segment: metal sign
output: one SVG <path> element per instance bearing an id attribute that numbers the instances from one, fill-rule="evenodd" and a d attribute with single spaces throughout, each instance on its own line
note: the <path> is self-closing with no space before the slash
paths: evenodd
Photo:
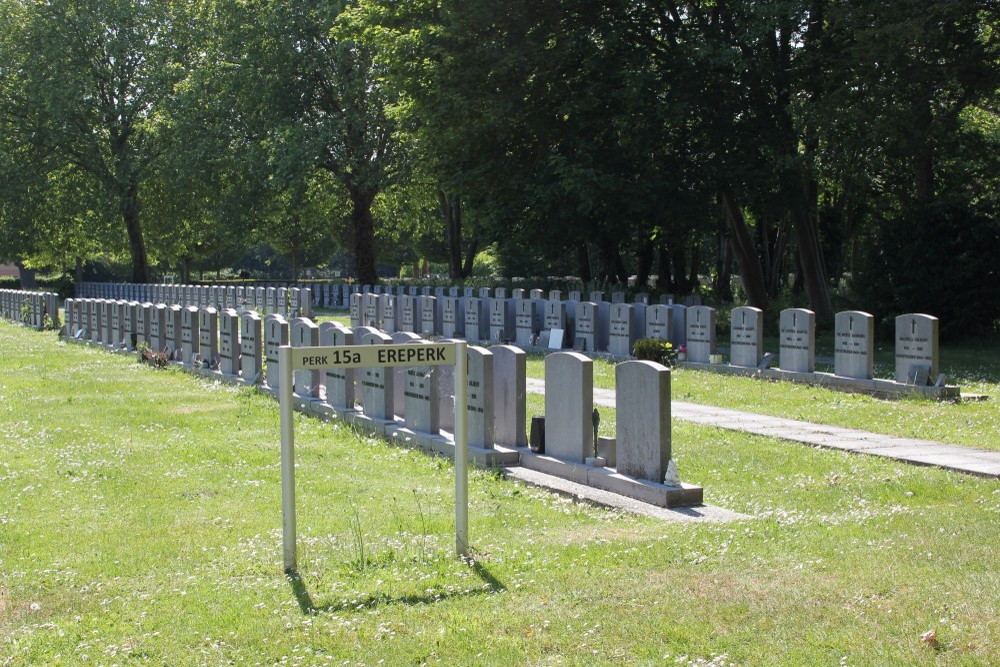
<path id="1" fill-rule="evenodd" d="M 361 345 L 313 347 L 291 347 L 291 363 L 299 370 L 411 366 L 454 365 L 456 360 L 456 346 L 453 342 L 445 344 Z"/>
<path id="2" fill-rule="evenodd" d="M 468 452 L 466 403 L 467 385 L 467 342 L 439 344 L 371 345 L 304 347 L 279 346 L 278 361 L 280 373 L 279 400 L 280 414 L 283 524 L 283 551 L 285 572 L 297 571 L 293 397 L 293 374 L 295 370 L 409 366 L 454 365 L 455 439 L 456 552 L 460 557 L 468 554 Z"/>

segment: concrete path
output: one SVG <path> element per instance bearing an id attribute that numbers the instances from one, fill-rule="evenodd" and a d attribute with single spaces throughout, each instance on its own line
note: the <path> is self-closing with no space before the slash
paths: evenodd
<path id="1" fill-rule="evenodd" d="M 878 434 L 860 430 L 807 422 L 673 400 L 671 407 L 673 418 L 708 426 L 753 433 L 817 446 L 885 457 L 920 465 L 929 465 L 985 477 L 1000 478 L 1000 452 L 991 451 L 933 441 Z M 594 403 L 615 408 L 615 391 L 594 388 Z M 527 391 L 543 395 L 545 390 L 543 380 L 527 378 Z"/>

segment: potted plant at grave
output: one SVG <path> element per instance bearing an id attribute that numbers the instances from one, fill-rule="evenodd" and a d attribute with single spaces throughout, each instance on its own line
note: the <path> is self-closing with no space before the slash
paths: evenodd
<path id="1" fill-rule="evenodd" d="M 669 367 L 673 365 L 678 358 L 678 354 L 670 342 L 661 339 L 647 338 L 637 340 L 633 349 L 633 356 L 640 360 L 647 360 L 656 362 Z M 682 346 L 682 350 L 686 349 Z"/>

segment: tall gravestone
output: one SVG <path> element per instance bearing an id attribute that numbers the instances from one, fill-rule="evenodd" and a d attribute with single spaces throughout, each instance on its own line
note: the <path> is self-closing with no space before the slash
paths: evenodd
<path id="1" fill-rule="evenodd" d="M 895 382 L 921 385 L 935 380 L 938 373 L 939 341 L 939 318 L 924 314 L 906 314 L 897 316 L 895 326 Z"/>
<path id="2" fill-rule="evenodd" d="M 199 309 L 199 358 L 204 366 L 211 369 L 217 369 L 219 365 L 219 354 L 218 345 L 219 335 L 218 331 L 219 327 L 218 311 L 213 307 L 209 306 Z"/>
<path id="3" fill-rule="evenodd" d="M 352 293 L 350 296 L 349 315 L 351 328 L 355 327 L 362 326 L 364 317 L 363 314 L 363 295 L 359 293 Z"/>
<path id="4" fill-rule="evenodd" d="M 445 297 L 425 296 L 420 300 L 421 308 L 421 323 L 420 332 L 424 337 L 429 337 L 441 334 L 441 320 L 438 302 Z"/>
<path id="5" fill-rule="evenodd" d="M 526 420 L 526 353 L 517 347 L 508 345 L 497 345 L 488 348 L 493 357 L 493 388 L 494 436 L 496 444 L 508 447 L 527 447 Z"/>
<path id="6" fill-rule="evenodd" d="M 182 345 L 181 335 L 182 325 L 182 306 L 175 304 L 170 304 L 166 310 L 165 335 L 168 358 L 172 360 L 176 359 L 179 355 L 178 353 Z"/>
<path id="7" fill-rule="evenodd" d="M 382 329 L 379 318 L 378 299 L 380 295 L 373 293 L 369 293 L 362 296 L 362 325 Z"/>
<path id="8" fill-rule="evenodd" d="M 261 383 L 263 375 L 263 331 L 261 317 L 255 311 L 246 311 L 241 314 L 240 321 L 240 372 L 244 381 L 250 384 L 256 384 Z"/>
<path id="9" fill-rule="evenodd" d="M 405 426 L 414 431 L 436 435 L 440 432 L 439 381 L 439 376 L 431 366 L 413 366 L 403 368 L 404 374 L 404 387 L 403 391 Z M 424 341 L 415 341 L 415 345 L 428 344 Z"/>
<path id="10" fill-rule="evenodd" d="M 498 296 L 489 300 L 489 322 L 490 340 L 496 342 L 516 340 L 516 325 L 515 302 Z M 498 293 L 501 288 L 497 288 Z"/>
<path id="11" fill-rule="evenodd" d="M 580 351 L 591 352 L 597 351 L 597 337 L 596 332 L 598 312 L 596 303 L 590 302 L 581 302 L 576 305 L 575 329 L 574 333 L 573 348 Z"/>
<path id="12" fill-rule="evenodd" d="M 123 326 L 124 335 L 123 348 L 127 350 L 134 350 L 137 344 L 138 330 L 138 320 L 140 304 L 134 301 L 128 301 L 126 304 Z"/>
<path id="13" fill-rule="evenodd" d="M 679 304 L 673 304 L 668 306 L 671 310 L 671 326 L 672 330 L 671 334 L 670 341 L 676 348 L 686 344 L 687 328 L 687 307 Z"/>
<path id="14" fill-rule="evenodd" d="M 716 354 L 716 312 L 714 308 L 703 306 L 694 306 L 688 308 L 686 312 L 687 327 L 686 346 L 688 360 L 697 363 L 709 363 L 711 355 Z M 652 306 L 666 309 L 666 306 Z"/>
<path id="15" fill-rule="evenodd" d="M 550 332 L 549 345 L 550 349 L 560 349 L 572 346 L 574 333 L 573 320 L 568 316 L 568 304 L 560 300 L 552 299 L 545 302 L 544 322 L 543 326 L 545 330 Z M 556 333 L 561 331 L 561 340 L 553 340 L 560 334 Z M 549 295 L 558 294 L 558 291 L 552 291 Z"/>
<path id="16" fill-rule="evenodd" d="M 298 317 L 291 320 L 290 325 L 290 345 L 294 347 L 315 347 L 319 345 L 319 327 L 310 318 Z M 315 399 L 320 398 L 320 370 L 295 370 L 293 379 L 294 392 L 300 396 Z"/>
<path id="17" fill-rule="evenodd" d="M 393 383 L 394 391 L 394 405 L 397 416 L 405 416 L 406 401 L 404 396 L 405 392 L 407 372 L 407 368 L 400 366 L 391 369 L 394 377 Z M 424 341 L 419 335 L 413 332 L 397 332 L 391 335 L 391 343 L 394 345 L 400 345 L 415 342 Z"/>
<path id="18" fill-rule="evenodd" d="M 616 466 L 619 473 L 659 483 L 663 483 L 671 457 L 670 370 L 662 365 L 648 361 L 627 361 L 616 366 Z"/>
<path id="19" fill-rule="evenodd" d="M 523 347 L 529 347 L 533 345 L 534 337 L 538 332 L 536 328 L 536 323 L 537 301 L 528 299 L 519 299 L 515 301 L 515 341 L 518 346 Z"/>
<path id="20" fill-rule="evenodd" d="M 874 363 L 874 317 L 870 314 L 860 311 L 842 311 L 835 315 L 835 324 L 834 375 L 859 379 L 872 379 Z"/>
<path id="21" fill-rule="evenodd" d="M 111 311 L 112 299 L 105 299 L 100 303 L 101 323 L 101 343 L 106 346 L 111 346 Z M 36 312 L 35 327 L 40 329 L 43 324 L 42 302 L 40 296 L 35 300 L 38 307 Z"/>
<path id="22" fill-rule="evenodd" d="M 547 355 L 545 359 L 545 454 L 574 463 L 583 463 L 585 458 L 593 455 L 594 437 L 592 422 L 593 398 L 593 361 L 578 352 L 560 352 Z"/>
<path id="23" fill-rule="evenodd" d="M 779 362 L 781 370 L 794 372 L 811 373 L 815 371 L 815 315 L 813 311 L 799 308 L 783 309 L 779 316 Z"/>
<path id="24" fill-rule="evenodd" d="M 671 337 L 671 312 L 669 308 L 661 304 L 645 306 L 646 320 L 645 338 L 669 341 Z"/>
<path id="25" fill-rule="evenodd" d="M 398 330 L 405 332 L 416 332 L 416 297 L 409 295 L 400 296 L 400 320 Z"/>
<path id="26" fill-rule="evenodd" d="M 100 310 L 102 299 L 96 299 L 90 301 L 90 338 L 91 342 L 98 343 L 101 339 L 101 333 Z M 148 312 L 144 312 L 143 325 L 143 341 L 149 344 L 148 322 L 150 318 Z M 152 308 L 152 304 L 143 304 L 145 307 Z"/>
<path id="27" fill-rule="evenodd" d="M 392 369 L 384 367 L 370 367 L 360 369 L 359 373 L 361 381 L 363 410 L 366 417 L 372 419 L 393 421 L 394 417 L 394 386 Z M 365 334 L 361 338 L 360 344 L 367 345 L 391 343 L 391 337 L 377 331 Z"/>
<path id="28" fill-rule="evenodd" d="M 276 391 L 280 388 L 281 377 L 279 354 L 279 347 L 288 345 L 289 337 L 288 321 L 280 314 L 267 315 L 263 322 L 264 334 L 264 349 L 265 377 L 268 386 Z"/>
<path id="29" fill-rule="evenodd" d="M 137 317 L 136 334 L 137 344 L 151 345 L 150 330 L 150 323 L 152 319 L 152 313 L 154 306 L 149 302 L 142 302 L 137 309 Z M 92 320 L 92 324 L 96 328 L 96 302 L 92 302 L 91 312 Z"/>
<path id="30" fill-rule="evenodd" d="M 612 304 L 610 310 L 608 351 L 611 355 L 622 356 L 627 356 L 631 354 L 635 342 L 638 337 L 639 322 L 636 316 L 636 309 L 643 306 L 635 306 L 622 301 Z"/>
<path id="31" fill-rule="evenodd" d="M 763 356 L 763 311 L 753 307 L 737 307 L 732 310 L 731 317 L 731 358 L 730 363 L 735 366 L 755 368 L 760 364 Z"/>
<path id="32" fill-rule="evenodd" d="M 466 426 L 468 446 L 486 449 L 494 449 L 494 389 L 493 356 L 488 349 L 476 346 L 467 346 Z"/>
<path id="33" fill-rule="evenodd" d="M 465 308 L 464 299 L 453 296 L 448 296 L 443 299 L 441 320 L 441 335 L 446 338 L 462 337 L 465 333 Z"/>
<path id="34" fill-rule="evenodd" d="M 191 305 L 183 308 L 182 313 L 181 341 L 182 345 L 182 358 L 185 365 L 190 366 L 194 364 L 196 356 L 200 353 L 199 310 L 198 306 Z"/>
<path id="35" fill-rule="evenodd" d="M 149 323 L 150 346 L 153 351 L 158 352 L 165 352 L 167 347 L 165 335 L 166 323 L 166 312 L 167 308 L 164 304 L 158 303 L 150 310 L 151 316 Z"/>
<path id="36" fill-rule="evenodd" d="M 355 370 L 351 368 L 327 368 L 323 376 L 326 392 L 326 403 L 339 410 L 355 410 Z M 324 346 L 341 346 L 354 344 L 354 335 L 352 330 L 334 322 L 324 322 L 319 325 L 320 344 Z"/>
<path id="37" fill-rule="evenodd" d="M 239 356 L 238 352 L 240 343 L 240 324 L 239 315 L 234 308 L 230 307 L 222 310 L 219 315 L 219 371 L 226 376 L 237 376 L 239 372 Z"/>
<path id="38" fill-rule="evenodd" d="M 466 299 L 464 307 L 465 315 L 464 320 L 465 338 L 471 343 L 476 343 L 485 341 L 489 339 L 489 314 L 486 308 L 488 302 L 481 298 L 471 297 Z"/>
<path id="39" fill-rule="evenodd" d="M 387 293 L 378 296 L 378 307 L 380 315 L 381 329 L 391 334 L 398 330 L 397 323 L 397 296 Z"/>

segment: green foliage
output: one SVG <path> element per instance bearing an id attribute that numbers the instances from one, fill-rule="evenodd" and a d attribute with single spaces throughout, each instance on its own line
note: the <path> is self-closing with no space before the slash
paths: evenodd
<path id="1" fill-rule="evenodd" d="M 859 301 L 871 307 L 882 319 L 883 332 L 891 334 L 893 318 L 899 314 L 918 312 L 932 314 L 940 318 L 940 332 L 943 338 L 966 338 L 979 337 L 990 331 L 1000 318 L 1000 272 L 996 259 L 1000 254 L 1000 215 L 986 206 L 974 209 L 960 202 L 940 201 L 925 207 L 913 207 L 905 214 L 890 220 L 877 228 L 866 258 L 853 283 Z"/>
<path id="2" fill-rule="evenodd" d="M 633 350 L 632 354 L 636 359 L 652 361 L 668 367 L 672 366 L 676 360 L 677 356 L 677 352 L 670 342 L 661 339 L 643 338 L 636 341 Z"/>

